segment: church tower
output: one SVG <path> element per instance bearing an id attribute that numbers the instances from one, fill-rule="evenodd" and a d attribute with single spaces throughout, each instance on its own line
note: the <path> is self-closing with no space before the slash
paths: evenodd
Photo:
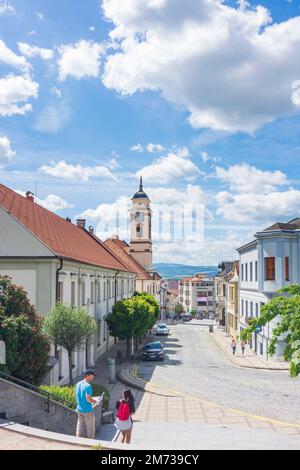
<path id="1" fill-rule="evenodd" d="M 152 237 L 151 232 L 152 228 L 151 226 L 152 212 L 150 206 L 150 201 L 143 189 L 142 177 L 141 176 L 139 191 L 132 197 L 132 207 L 130 211 L 130 230 L 131 234 L 130 247 L 130 253 L 147 271 L 151 271 L 152 267 Z"/>

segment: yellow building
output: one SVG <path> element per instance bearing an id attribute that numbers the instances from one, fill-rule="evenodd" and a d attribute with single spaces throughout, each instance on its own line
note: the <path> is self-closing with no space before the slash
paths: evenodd
<path id="1" fill-rule="evenodd" d="M 237 337 L 239 333 L 239 301 L 238 297 L 239 277 L 239 262 L 235 261 L 233 265 L 232 271 L 228 273 L 227 278 L 227 284 L 226 307 L 226 332 L 233 336 Z"/>

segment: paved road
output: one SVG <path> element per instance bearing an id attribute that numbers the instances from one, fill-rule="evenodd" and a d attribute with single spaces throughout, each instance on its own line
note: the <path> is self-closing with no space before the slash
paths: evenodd
<path id="1" fill-rule="evenodd" d="M 291 379 L 286 371 L 262 371 L 236 368 L 216 345 L 205 328 L 201 326 L 199 321 L 192 324 L 182 324 L 171 326 L 171 334 L 165 341 L 165 350 L 167 357 L 163 363 L 140 363 L 140 372 L 146 379 L 151 378 L 155 383 L 169 388 L 223 405 L 269 418 L 281 420 L 300 425 L 300 379 Z"/>

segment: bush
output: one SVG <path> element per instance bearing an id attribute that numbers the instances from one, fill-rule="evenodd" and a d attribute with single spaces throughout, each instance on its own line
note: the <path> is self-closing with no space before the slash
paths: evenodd
<path id="1" fill-rule="evenodd" d="M 54 385 L 50 386 L 46 386 L 40 387 L 49 393 L 61 398 L 65 401 L 72 405 L 72 409 L 76 409 L 76 405 L 75 390 L 76 386 L 65 386 L 61 387 L 59 386 Z M 96 384 L 92 384 L 93 392 L 93 396 L 100 396 L 105 392 L 103 407 L 106 411 L 108 409 L 110 397 L 109 393 L 105 387 L 101 385 Z"/>

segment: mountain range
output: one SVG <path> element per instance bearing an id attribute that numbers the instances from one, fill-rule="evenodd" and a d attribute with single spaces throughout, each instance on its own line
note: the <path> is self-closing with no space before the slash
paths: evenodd
<path id="1" fill-rule="evenodd" d="M 157 263 L 154 267 L 157 272 L 165 279 L 180 279 L 184 277 L 190 277 L 198 273 L 207 273 L 210 277 L 215 276 L 218 272 L 218 266 L 193 266 L 177 264 L 161 263 Z"/>

